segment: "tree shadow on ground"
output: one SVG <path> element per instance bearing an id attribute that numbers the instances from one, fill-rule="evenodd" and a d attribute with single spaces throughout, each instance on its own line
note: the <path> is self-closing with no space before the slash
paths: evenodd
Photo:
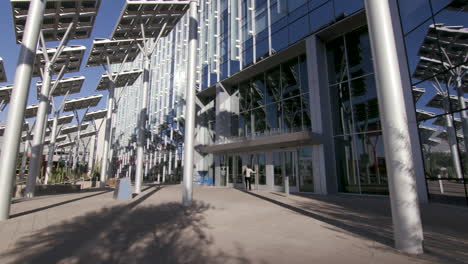
<path id="1" fill-rule="evenodd" d="M 179 203 L 170 202 L 157 205 L 137 206 L 158 190 L 156 189 L 127 204 L 102 209 L 44 229 L 29 236 L 21 238 L 11 250 L 1 255 L 2 263 L 114 263 L 249 263 L 247 259 L 237 256 L 242 256 L 242 249 L 235 255 L 229 255 L 221 251 L 214 251 L 210 246 L 215 242 L 205 231 L 210 228 L 206 223 L 204 212 L 214 208 L 208 204 L 195 201 L 191 207 L 184 207 Z"/>
<path id="2" fill-rule="evenodd" d="M 295 194 L 300 199 L 275 197 L 261 192 L 245 192 L 251 195 L 308 217 L 321 221 L 330 225 L 329 227 L 323 227 L 334 231 L 368 239 L 379 242 L 372 247 L 381 250 L 391 250 L 394 246 L 390 202 L 388 198 L 372 197 L 364 197 L 341 195 L 330 195 L 326 196 L 316 195 Z M 421 210 L 424 234 L 424 246 L 425 254 L 421 258 L 440 263 L 468 263 L 468 228 L 465 223 L 468 219 L 468 210 L 464 208 L 453 208 L 434 205 L 422 205 Z"/>

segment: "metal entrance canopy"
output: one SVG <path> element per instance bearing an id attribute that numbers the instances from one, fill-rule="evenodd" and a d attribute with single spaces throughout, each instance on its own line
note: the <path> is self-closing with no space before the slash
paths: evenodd
<path id="1" fill-rule="evenodd" d="M 85 80 L 85 76 L 80 76 L 76 77 L 64 78 L 60 80 L 56 88 L 51 95 L 52 96 L 54 97 L 63 96 L 67 94 L 75 94 L 80 92 L 83 84 Z M 39 95 L 42 88 L 42 82 L 37 82 L 37 89 Z M 51 81 L 51 86 L 55 85 L 56 80 Z"/>
<path id="2" fill-rule="evenodd" d="M 105 110 L 101 110 L 87 113 L 84 118 L 83 121 L 85 122 L 95 120 L 101 119 L 106 117 L 107 113 L 107 109 L 103 109 Z"/>
<path id="3" fill-rule="evenodd" d="M 122 63 L 127 55 L 127 62 L 133 62 L 136 58 L 140 51 L 137 44 L 142 45 L 143 40 L 118 40 L 102 39 L 98 38 L 93 41 L 93 45 L 90 52 L 87 63 L 86 67 L 90 67 L 103 65 L 107 65 L 107 58 L 109 58 L 109 63 L 114 64 Z"/>
<path id="4" fill-rule="evenodd" d="M 58 74 L 63 66 L 65 66 L 65 72 L 79 72 L 86 48 L 87 47 L 80 45 L 72 45 L 74 46 L 65 47 L 55 63 L 53 69 L 53 74 Z M 41 77 L 41 69 L 43 69 L 46 63 L 44 59 L 43 52 L 41 49 L 37 49 L 33 72 L 33 77 Z M 47 53 L 50 58 L 57 52 L 57 48 L 48 48 Z"/>
<path id="5" fill-rule="evenodd" d="M 63 37 L 70 23 L 74 23 L 70 33 L 69 38 L 74 39 L 80 39 L 89 38 L 93 28 L 101 2 L 101 0 L 48 0 L 46 6 L 42 27 L 42 29 L 46 41 L 60 41 Z M 11 0 L 11 4 L 13 13 L 13 19 L 17 44 L 21 42 L 23 37 L 27 17 L 30 3 L 30 0 Z"/>
<path id="6" fill-rule="evenodd" d="M 141 24 L 144 24 L 145 38 L 156 38 L 165 24 L 166 26 L 160 37 L 166 37 L 177 24 L 181 18 L 185 15 L 189 8 L 190 1 L 184 0 L 172 0 L 168 1 L 162 0 L 127 0 L 117 24 L 114 29 L 111 38 L 114 39 L 142 39 Z"/>
<path id="7" fill-rule="evenodd" d="M 65 115 L 67 116 L 62 116 L 58 118 L 58 121 L 57 125 L 62 125 L 71 123 L 74 117 L 74 115 Z M 53 124 L 54 119 L 53 118 L 49 118 L 47 124 L 50 128 Z"/>
<path id="8" fill-rule="evenodd" d="M 64 135 L 72 133 L 78 132 L 79 126 L 77 125 L 72 126 L 64 127 L 61 131 L 60 135 Z M 89 124 L 87 123 L 85 123 L 81 125 L 81 130 L 85 130 L 87 129 Z"/>
<path id="9" fill-rule="evenodd" d="M 64 111 L 67 112 L 90 107 L 93 107 L 97 106 L 103 96 L 104 95 L 95 95 L 93 96 L 92 96 L 80 98 L 68 100 L 65 103 L 64 107 Z"/>
<path id="10" fill-rule="evenodd" d="M 7 79 L 4 67 L 3 59 L 0 56 L 0 82 L 7 82 Z"/>
<path id="11" fill-rule="evenodd" d="M 133 70 L 131 71 L 124 71 L 119 74 L 115 73 L 112 73 L 112 77 L 116 79 L 115 82 L 115 88 L 120 88 L 125 86 L 126 85 L 133 85 L 134 83 L 139 77 L 143 71 L 141 70 Z M 109 77 L 107 74 L 103 74 L 101 77 L 100 81 L 96 89 L 96 91 L 100 91 L 107 90 L 109 89 L 110 83 Z"/>
<path id="12" fill-rule="evenodd" d="M 13 89 L 13 85 L 6 85 L 8 86 L 4 86 L 0 87 L 0 101 L 3 101 L 4 104 L 9 103 L 9 102 L 11 98 L 11 94 Z"/>

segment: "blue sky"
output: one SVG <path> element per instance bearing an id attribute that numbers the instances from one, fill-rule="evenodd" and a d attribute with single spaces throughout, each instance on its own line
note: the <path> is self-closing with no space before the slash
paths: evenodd
<path id="1" fill-rule="evenodd" d="M 73 40 L 69 41 L 68 45 L 83 45 L 87 47 L 86 53 L 79 73 L 66 73 L 64 77 L 85 76 L 86 80 L 80 94 L 71 95 L 69 98 L 75 98 L 99 94 L 95 90 L 100 77 L 103 73 L 103 67 L 98 67 L 86 68 L 85 65 L 94 38 L 109 38 L 124 5 L 125 0 L 102 0 L 101 6 L 97 18 L 91 38 L 82 40 Z M 1 34 L 0 49 L 0 57 L 3 58 L 8 81 L 9 82 L 0 84 L 1 85 L 13 84 L 16 66 L 20 49 L 20 45 L 16 44 L 13 23 L 10 1 L 6 0 L 0 1 L 0 30 Z M 36 94 L 36 83 L 41 78 L 33 78 L 31 84 L 29 94 L 28 105 L 37 103 Z M 102 109 L 106 107 L 107 96 L 107 92 L 104 92 L 104 96 L 100 103 L 96 108 L 90 109 L 90 111 Z M 0 122 L 6 122 L 8 109 L 8 106 L 4 112 L 0 114 Z M 56 42 L 46 42 L 48 48 L 55 47 L 60 43 Z M 56 102 L 61 102 L 62 98 L 55 98 Z M 29 122 L 34 122 L 32 118 Z M 85 111 L 81 111 L 80 115 Z"/>

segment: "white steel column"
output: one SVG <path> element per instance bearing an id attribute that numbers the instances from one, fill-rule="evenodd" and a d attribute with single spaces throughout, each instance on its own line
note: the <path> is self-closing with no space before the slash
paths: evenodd
<path id="1" fill-rule="evenodd" d="M 44 184 L 48 185 L 48 181 L 51 174 L 52 169 L 54 152 L 55 148 L 57 130 L 59 114 L 57 111 L 54 116 L 51 134 L 50 137 L 50 142 L 48 148 L 47 166 L 46 169 Z"/>
<path id="2" fill-rule="evenodd" d="M 148 103 L 149 83 L 150 59 L 149 54 L 143 54 L 143 63 L 144 67 L 143 78 L 143 95 L 142 102 L 140 108 L 138 128 L 137 153 L 136 171 L 135 180 L 135 193 L 137 194 L 141 193 L 141 189 L 143 177 L 143 165 L 145 157 L 145 151 L 144 147 L 146 140 L 146 130 L 147 108 Z M 147 49 L 145 47 L 145 53 Z"/>
<path id="3" fill-rule="evenodd" d="M 108 161 L 109 157 L 108 158 L 111 137 L 112 121 L 112 117 L 114 105 L 114 95 L 115 85 L 112 79 L 112 75 L 109 75 L 109 90 L 107 110 L 107 114 L 105 122 L 106 122 L 105 127 L 105 137 L 103 147 L 103 152 L 101 160 L 100 184 L 100 187 L 105 187 L 107 178 L 108 165 Z"/>
<path id="4" fill-rule="evenodd" d="M 407 113 L 404 102 L 403 81 L 400 69 L 391 12 L 390 0 L 366 0 L 365 3 L 375 71 L 380 114 L 382 121 L 384 143 L 387 168 L 395 244 L 396 248 L 407 253 L 418 254 L 423 252 L 423 237 L 413 159 Z"/>
<path id="5" fill-rule="evenodd" d="M 42 163 L 43 139 L 44 134 L 47 121 L 47 117 L 50 104 L 49 99 L 49 95 L 51 82 L 52 78 L 53 70 L 49 62 L 46 62 L 44 69 L 43 84 L 41 91 L 40 90 L 39 106 L 36 119 L 36 125 L 34 129 L 33 136 L 30 161 L 27 181 L 26 188 L 26 197 L 34 197 L 34 191 L 37 179 L 39 176 Z"/>
<path id="6" fill-rule="evenodd" d="M 46 4 L 46 0 L 31 1 L 22 42 L 20 53 L 16 70 L 13 90 L 5 131 L 3 142 L 2 152 L 8 155 L 1 155 L 0 164 L 0 220 L 5 220 L 9 218 L 12 193 L 12 187 L 13 178 L 16 174 L 17 159 L 21 138 L 21 133 L 23 126 L 24 114 L 28 97 L 37 45 L 44 12 Z"/>
<path id="7" fill-rule="evenodd" d="M 189 44 L 188 46 L 189 50 L 188 65 L 187 69 L 188 73 L 187 79 L 186 98 L 186 109 L 185 113 L 186 119 L 185 125 L 184 156 L 185 164 L 183 172 L 183 192 L 182 203 L 185 207 L 191 205 L 193 193 L 192 187 L 193 183 L 193 164 L 194 146 L 195 124 L 195 117 L 196 111 L 195 104 L 196 82 L 196 63 L 197 41 L 198 37 L 197 0 L 191 0 L 190 4 L 189 27 Z"/>

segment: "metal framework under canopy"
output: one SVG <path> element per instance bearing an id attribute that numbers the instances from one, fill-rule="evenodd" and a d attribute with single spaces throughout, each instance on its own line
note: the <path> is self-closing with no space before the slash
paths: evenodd
<path id="1" fill-rule="evenodd" d="M 84 109 L 90 107 L 94 107 L 98 105 L 103 95 L 96 95 L 92 96 L 80 98 L 68 100 L 65 103 L 63 112 L 67 112 L 80 109 Z"/>
<path id="2" fill-rule="evenodd" d="M 117 79 L 115 83 L 115 88 L 118 88 L 125 87 L 125 85 L 133 85 L 135 81 L 136 81 L 143 71 L 141 70 L 134 70 L 130 71 L 124 71 L 118 75 Z M 110 82 L 109 78 L 107 74 L 103 74 L 101 77 L 100 81 L 96 89 L 96 91 L 101 91 L 110 89 L 109 88 L 109 82 Z M 118 74 L 117 73 L 113 73 L 113 77 L 114 77 Z"/>
<path id="3" fill-rule="evenodd" d="M 81 134 L 80 137 L 80 138 L 84 138 L 91 137 L 95 135 L 96 135 L 96 131 L 89 131 L 91 132 L 86 132 Z"/>
<path id="4" fill-rule="evenodd" d="M 67 116 L 62 116 L 58 118 L 58 125 L 62 125 L 71 123 L 73 121 L 74 115 L 65 115 Z M 49 118 L 47 124 L 50 128 L 53 124 L 53 118 Z"/>
<path id="5" fill-rule="evenodd" d="M 43 34 L 46 41 L 61 41 L 67 29 L 72 21 L 74 24 L 70 32 L 69 39 L 84 39 L 90 37 L 101 4 L 101 0 L 48 0 L 46 6 L 42 27 Z M 23 36 L 31 0 L 11 0 L 13 20 L 16 38 L 16 43 L 21 43 Z"/>
<path id="6" fill-rule="evenodd" d="M 60 80 L 55 90 L 53 91 L 52 96 L 54 97 L 63 96 L 67 94 L 75 94 L 80 92 L 82 87 L 85 80 L 85 76 L 80 76 L 76 77 L 64 78 Z M 38 97 L 42 88 L 42 82 L 40 81 L 36 83 L 37 87 Z M 56 80 L 53 80 L 51 83 L 52 87 L 55 84 Z"/>
<path id="7" fill-rule="evenodd" d="M 64 127 L 61 131 L 60 135 L 66 135 L 72 133 L 78 132 L 78 125 L 74 125 L 72 126 Z M 81 130 L 83 131 L 87 129 L 89 124 L 90 123 L 84 123 L 83 125 L 82 123 Z"/>
<path id="8" fill-rule="evenodd" d="M 5 72 L 3 60 L 0 56 L 0 83 L 3 82 L 7 82 L 6 72 Z"/>
<path id="9" fill-rule="evenodd" d="M 93 45 L 87 61 L 86 67 L 91 67 L 104 65 L 108 65 L 107 59 L 108 57 L 111 64 L 118 64 L 122 63 L 127 55 L 127 62 L 133 62 L 136 58 L 140 51 L 137 44 L 142 44 L 143 40 L 135 40 L 131 39 L 127 40 L 118 40 L 102 39 L 98 38 L 93 41 Z"/>
<path id="10" fill-rule="evenodd" d="M 81 64 L 85 53 L 86 47 L 81 45 L 72 45 L 64 48 L 62 52 L 53 66 L 53 73 L 57 75 L 65 64 L 65 72 L 67 73 L 76 72 L 80 71 Z M 45 62 L 42 50 L 38 48 L 36 55 L 36 57 L 33 72 L 33 77 L 41 77 L 41 69 L 44 69 Z M 50 59 L 57 51 L 57 48 L 48 48 L 47 53 Z"/>
<path id="11" fill-rule="evenodd" d="M 165 24 L 167 25 L 161 35 L 163 37 L 167 36 L 185 14 L 189 8 L 190 1 L 184 0 L 168 0 L 127 0 L 119 19 L 112 33 L 112 39 L 142 39 L 141 24 L 143 24 L 146 38 L 156 38 Z"/>
<path id="12" fill-rule="evenodd" d="M 74 141 L 71 141 L 67 142 L 60 144 L 57 145 L 57 149 L 60 148 L 64 148 L 72 146 L 76 145 L 75 144 L 75 143 Z"/>
<path id="13" fill-rule="evenodd" d="M 2 100 L 4 104 L 9 103 L 9 101 L 10 101 L 13 88 L 13 85 L 6 85 L 8 86 L 4 86 L 0 87 L 0 103 Z"/>
<path id="14" fill-rule="evenodd" d="M 90 121 L 95 120 L 101 119 L 106 117 L 107 113 L 107 110 L 105 109 L 103 110 L 101 110 L 87 113 L 84 118 L 83 121 L 86 122 Z"/>

